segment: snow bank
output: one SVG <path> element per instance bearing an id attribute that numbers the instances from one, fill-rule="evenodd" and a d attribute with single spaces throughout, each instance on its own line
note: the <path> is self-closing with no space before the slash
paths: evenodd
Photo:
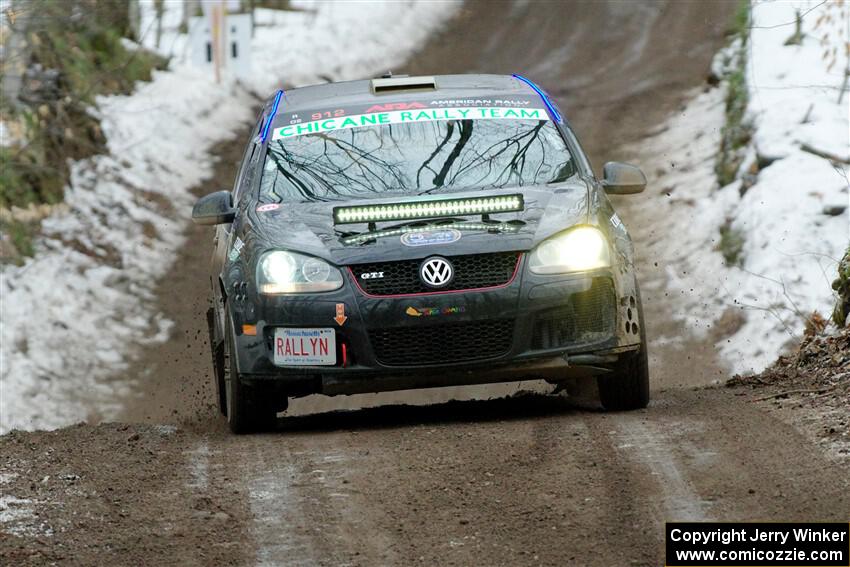
<path id="1" fill-rule="evenodd" d="M 115 400 L 131 386 L 119 377 L 138 345 L 167 339 L 171 322 L 153 309 L 155 282 L 167 272 L 181 243 L 193 199 L 188 190 L 210 175 L 215 158 L 208 153 L 215 143 L 245 129 L 257 102 L 250 92 L 268 95 L 279 87 L 321 82 L 320 75 L 341 79 L 364 77 L 402 63 L 429 33 L 453 15 L 460 4 L 413 1 L 402 3 L 324 3 L 297 1 L 300 12 L 257 11 L 259 26 L 252 44 L 253 71 L 250 80 L 240 82 L 227 78 L 217 86 L 209 73 L 189 67 L 185 36 L 178 34 L 181 4 L 167 3 L 159 51 L 174 56 L 170 70 L 155 73 L 150 83 L 140 84 L 131 96 L 100 97 L 97 104 L 110 153 L 72 164 L 72 181 L 66 192 L 67 209 L 46 219 L 35 257 L 21 267 L 5 266 L 0 274 L 2 321 L 0 328 L 0 433 L 13 428 L 30 429 L 53 428 L 86 419 L 110 419 L 120 410 Z M 152 2 L 142 2 L 142 44 L 153 47 L 154 33 Z"/>
<path id="2" fill-rule="evenodd" d="M 666 285 L 670 298 L 681 298 L 672 304 L 673 313 L 701 336 L 715 339 L 720 353 L 736 373 L 756 372 L 773 362 L 786 345 L 796 344 L 807 317 L 815 310 L 827 317 L 834 301 L 830 284 L 849 238 L 847 164 L 850 157 L 848 114 L 850 92 L 838 103 L 848 56 L 841 42 L 848 40 L 848 14 L 833 2 L 754 2 L 746 71 L 749 94 L 748 116 L 755 128 L 748 158 L 741 167 L 741 174 L 757 170 L 756 184 L 744 189 L 740 180 L 718 190 L 713 169 L 722 118 L 722 92 L 719 88 L 698 97 L 661 133 L 641 148 L 657 178 L 669 214 L 664 217 L 667 236 L 648 243 L 651 255 L 667 259 Z M 719 250 L 720 227 L 726 223 L 743 236 L 742 264 L 737 267 L 727 267 Z M 801 45 L 784 45 L 794 32 L 796 10 L 803 14 Z M 837 45 L 837 60 L 831 67 L 823 52 Z M 814 154 L 837 157 L 843 164 Z"/>
<path id="3" fill-rule="evenodd" d="M 850 240 L 850 225 L 848 221 L 848 162 L 850 158 L 849 92 L 838 102 L 849 54 L 844 48 L 848 31 L 848 9 L 833 3 L 804 1 L 796 2 L 758 2 L 753 7 L 747 79 L 750 96 L 749 113 L 755 124 L 753 147 L 758 160 L 768 164 L 759 171 L 757 181 L 728 212 L 733 227 L 745 233 L 743 270 L 735 270 L 735 300 L 748 310 L 747 322 L 733 340 L 722 349 L 739 371 L 760 371 L 774 360 L 790 334 L 799 335 L 808 316 L 815 310 L 828 317 L 834 300 L 830 284 L 836 273 L 836 266 Z M 784 45 L 794 32 L 797 11 L 803 15 L 801 45 Z M 842 159 L 843 165 L 805 151 L 804 147 Z M 837 46 L 837 59 L 830 69 L 825 53 Z M 833 216 L 824 212 L 835 206 L 845 206 L 844 213 Z"/>

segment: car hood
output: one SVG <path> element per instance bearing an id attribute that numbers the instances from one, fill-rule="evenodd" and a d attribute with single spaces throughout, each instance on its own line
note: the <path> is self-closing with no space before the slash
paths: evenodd
<path id="1" fill-rule="evenodd" d="M 450 193 L 445 198 L 478 198 L 516 193 L 522 193 L 524 200 L 524 210 L 518 212 L 489 214 L 489 223 L 483 223 L 481 215 L 469 215 L 437 220 L 379 222 L 372 232 L 366 223 L 334 225 L 333 207 L 415 201 L 416 197 L 288 204 L 262 207 L 248 211 L 255 234 L 251 239 L 259 249 L 286 249 L 320 257 L 338 265 L 420 258 L 435 254 L 454 255 L 474 253 L 529 250 L 542 240 L 571 226 L 588 222 L 589 186 L 583 181 L 576 181 L 541 187 Z M 427 238 L 412 246 L 410 240 L 402 237 L 405 232 L 418 232 L 430 229 L 450 238 Z"/>

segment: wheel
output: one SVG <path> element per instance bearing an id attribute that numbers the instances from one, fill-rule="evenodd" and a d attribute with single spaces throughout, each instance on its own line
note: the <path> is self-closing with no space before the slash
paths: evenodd
<path id="1" fill-rule="evenodd" d="M 273 429 L 275 423 L 278 404 L 273 396 L 266 395 L 266 390 L 258 386 L 250 387 L 244 383 L 236 369 L 234 350 L 234 331 L 229 312 L 225 306 L 225 314 L 226 322 L 223 361 L 226 402 L 226 415 L 231 432 L 239 434 Z"/>
<path id="2" fill-rule="evenodd" d="M 637 307 L 640 324 L 640 350 L 624 359 L 620 360 L 614 372 L 602 375 L 597 378 L 600 401 L 604 409 L 616 411 L 639 409 L 647 406 L 650 398 L 649 387 L 649 371 L 646 332 L 646 323 L 643 313 L 642 302 L 639 289 L 635 289 L 638 303 Z"/>
<path id="3" fill-rule="evenodd" d="M 224 373 L 224 358 L 225 344 L 223 340 L 217 340 L 215 329 L 215 312 L 214 308 L 210 307 L 207 312 L 207 319 L 209 334 L 209 343 L 212 355 L 213 371 L 213 378 L 216 388 L 216 396 L 218 403 L 219 409 L 222 415 L 227 415 L 227 406 Z"/>

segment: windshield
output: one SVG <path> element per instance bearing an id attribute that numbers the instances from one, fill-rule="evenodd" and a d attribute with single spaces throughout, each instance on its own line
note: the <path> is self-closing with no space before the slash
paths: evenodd
<path id="1" fill-rule="evenodd" d="M 560 182 L 578 174 L 576 162 L 555 126 L 548 120 L 514 119 L 459 119 L 375 125 L 317 132 L 272 140 L 269 144 L 260 190 L 260 200 L 264 202 L 299 201 L 323 201 L 386 196 L 392 194 L 437 194 L 450 191 L 495 189 Z"/>

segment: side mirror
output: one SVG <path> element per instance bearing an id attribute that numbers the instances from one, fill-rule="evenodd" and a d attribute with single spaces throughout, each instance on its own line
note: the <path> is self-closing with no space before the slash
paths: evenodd
<path id="1" fill-rule="evenodd" d="M 645 176 L 641 170 L 635 166 L 618 162 L 606 162 L 603 167 L 603 179 L 602 184 L 606 193 L 623 195 L 626 194 L 635 194 L 644 191 L 647 181 Z"/>
<path id="2" fill-rule="evenodd" d="M 194 205 L 192 213 L 192 219 L 195 223 L 205 225 L 212 225 L 223 224 L 232 222 L 235 217 L 235 210 L 232 203 L 232 194 L 228 191 L 219 191 L 201 197 Z"/>

